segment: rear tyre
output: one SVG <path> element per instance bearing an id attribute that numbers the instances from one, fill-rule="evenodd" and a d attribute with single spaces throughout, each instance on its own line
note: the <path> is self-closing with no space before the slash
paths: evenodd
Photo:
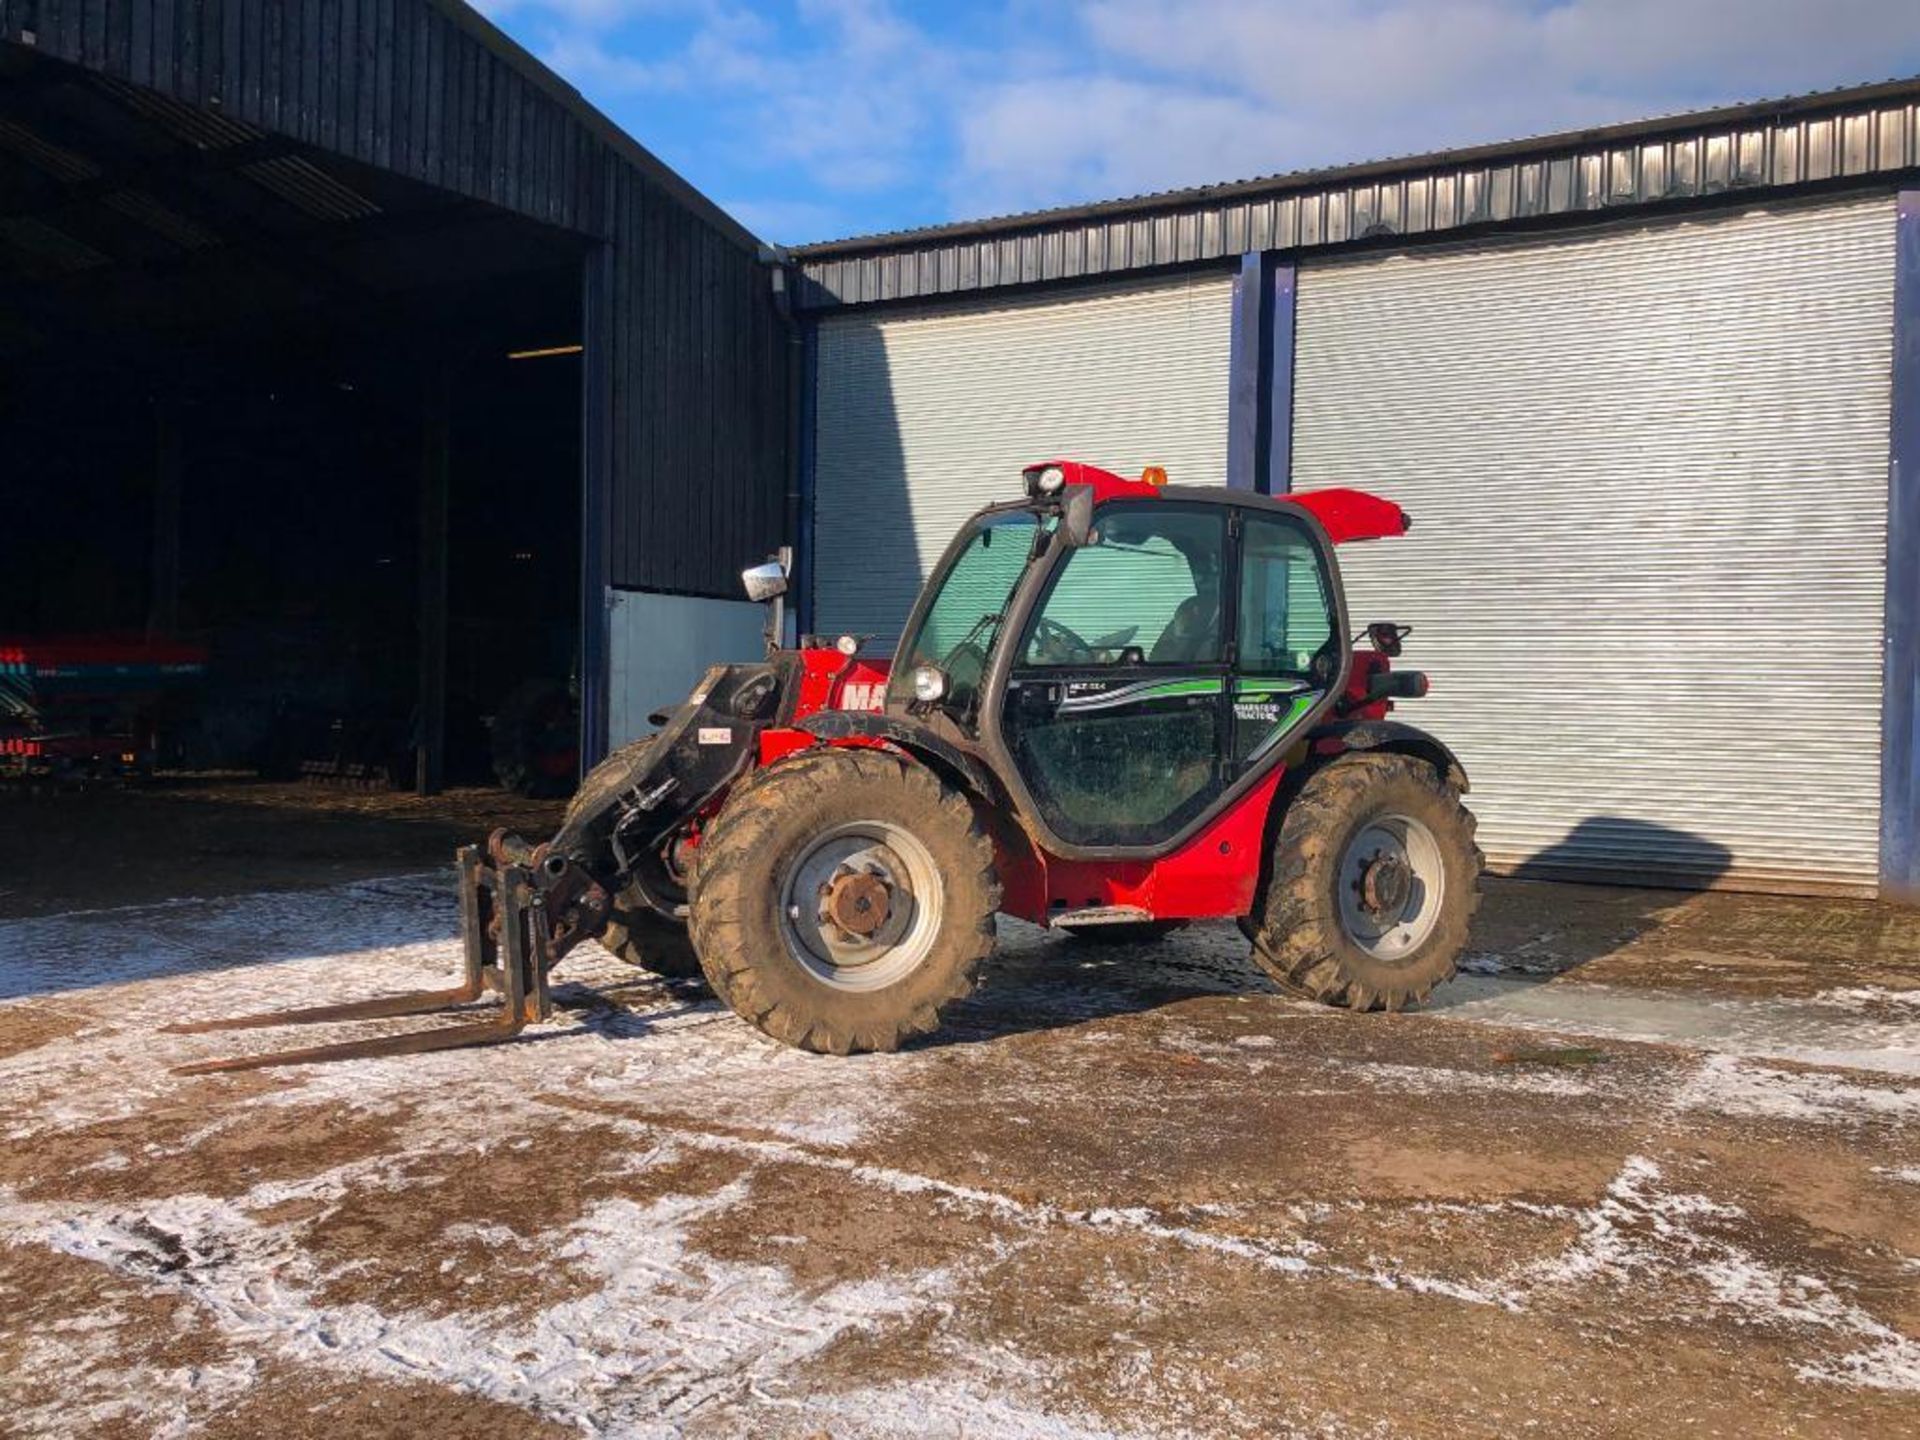
<path id="1" fill-rule="evenodd" d="M 663 978 L 683 980 L 702 979 L 702 971 L 687 926 L 653 910 L 631 888 L 615 896 L 608 922 L 600 937 L 600 944 L 618 959 Z"/>
<path id="2" fill-rule="evenodd" d="M 1285 991 L 1360 1011 L 1402 1009 L 1419 1003 L 1454 973 L 1478 899 L 1482 857 L 1474 841 L 1475 822 L 1452 787 L 1426 762 L 1395 754 L 1348 754 L 1315 772 L 1296 796 L 1281 823 L 1264 900 L 1254 913 L 1253 958 Z"/>
<path id="3" fill-rule="evenodd" d="M 607 924 L 599 938 L 602 947 L 624 962 L 664 978 L 690 980 L 703 978 L 686 924 L 664 915 L 643 901 L 637 887 L 631 886 L 615 894 Z M 601 810 L 642 773 L 657 735 L 648 734 L 611 753 L 585 777 L 565 812 L 562 830 L 571 830 L 593 812 Z M 600 822 L 610 828 L 611 819 Z"/>
<path id="4" fill-rule="evenodd" d="M 657 735 L 647 734 L 610 753 L 584 777 L 565 810 L 562 829 L 572 828 L 585 815 L 604 806 L 631 783 L 632 777 L 644 763 Z"/>
<path id="5" fill-rule="evenodd" d="M 1077 940 L 1096 944 L 1117 945 L 1155 941 L 1184 928 L 1188 922 L 1179 920 L 1165 921 L 1146 921 L 1059 927 Z"/>
<path id="6" fill-rule="evenodd" d="M 972 991 L 979 963 L 992 951 L 1000 892 L 992 846 L 969 801 L 923 765 L 877 750 L 818 750 L 773 765 L 740 783 L 703 837 L 691 908 L 690 934 L 712 988 L 742 1016 L 777 1040 L 820 1053 L 887 1051 L 936 1028 L 943 1008 Z"/>

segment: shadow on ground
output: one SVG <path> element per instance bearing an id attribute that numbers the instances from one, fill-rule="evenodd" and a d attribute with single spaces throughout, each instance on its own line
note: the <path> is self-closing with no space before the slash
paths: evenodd
<path id="1" fill-rule="evenodd" d="M 367 791 L 222 778 L 37 794 L 0 787 L 0 919 L 326 885 L 448 865 L 456 846 L 482 840 L 496 825 L 544 835 L 557 826 L 565 802 L 529 801 L 493 788 L 461 788 L 430 799 L 384 789 Z"/>

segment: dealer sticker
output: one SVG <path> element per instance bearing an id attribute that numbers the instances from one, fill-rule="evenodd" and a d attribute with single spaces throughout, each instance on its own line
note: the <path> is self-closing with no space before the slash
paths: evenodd
<path id="1" fill-rule="evenodd" d="M 698 744 L 703 745 L 729 745 L 733 739 L 731 727 L 700 727 L 698 731 Z"/>

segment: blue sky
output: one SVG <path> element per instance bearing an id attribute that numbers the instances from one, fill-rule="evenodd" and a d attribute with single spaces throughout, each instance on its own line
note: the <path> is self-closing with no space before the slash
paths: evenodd
<path id="1" fill-rule="evenodd" d="M 921 4 L 876 0 L 480 0 L 481 8 L 643 143 L 766 239 L 793 244 L 1494 140 L 1920 72 L 1920 0 L 1109 0 L 987 0 Z"/>

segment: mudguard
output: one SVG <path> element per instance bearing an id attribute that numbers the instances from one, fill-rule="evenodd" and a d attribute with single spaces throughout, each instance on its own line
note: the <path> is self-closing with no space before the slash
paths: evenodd
<path id="1" fill-rule="evenodd" d="M 1330 722 L 1316 727 L 1308 733 L 1307 741 L 1313 754 L 1325 756 L 1356 751 L 1380 751 L 1412 755 L 1427 760 L 1462 794 L 1469 790 L 1468 777 L 1463 765 L 1445 744 L 1424 730 L 1404 723 L 1390 720 L 1348 720 Z"/>
<path id="2" fill-rule="evenodd" d="M 821 711 L 800 721 L 796 727 L 826 741 L 861 739 L 882 741 L 912 753 L 976 795 L 996 794 L 986 770 L 976 759 L 925 726 L 880 713 L 839 710 Z"/>

